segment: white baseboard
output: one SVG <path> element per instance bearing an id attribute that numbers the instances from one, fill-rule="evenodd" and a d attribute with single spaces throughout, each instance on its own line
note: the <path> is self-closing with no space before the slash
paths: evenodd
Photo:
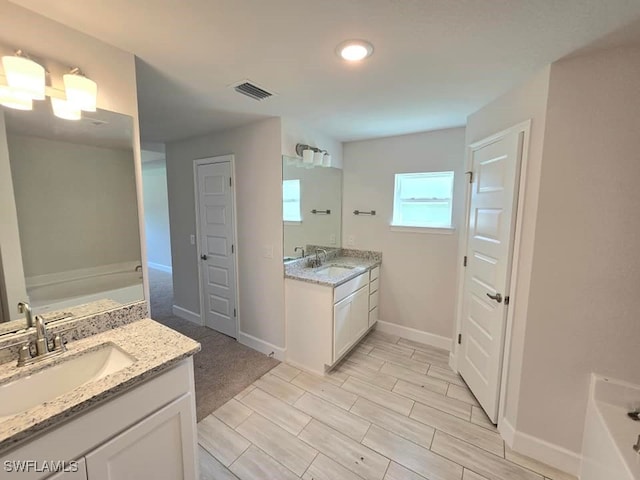
<path id="1" fill-rule="evenodd" d="M 176 305 L 173 305 L 172 310 L 173 314 L 178 317 L 189 321 L 201 326 L 203 325 L 200 314 L 198 314 L 187 309 L 180 307 Z"/>
<path id="2" fill-rule="evenodd" d="M 457 358 L 452 351 L 449 354 L 449 366 L 454 372 L 458 373 L 457 360 Z"/>
<path id="3" fill-rule="evenodd" d="M 267 355 L 271 355 L 278 360 L 285 361 L 285 349 L 274 345 L 243 332 L 239 331 L 237 340 L 242 344 Z"/>
<path id="4" fill-rule="evenodd" d="M 517 430 L 505 419 L 503 418 L 498 426 L 499 432 L 507 444 L 515 451 L 523 455 L 530 457 L 576 477 L 579 475 L 581 460 L 581 455 L 578 453 Z"/>
<path id="5" fill-rule="evenodd" d="M 380 331 L 418 342 L 438 348 L 450 351 L 451 347 L 452 339 L 422 331 L 416 329 L 378 320 L 376 329 Z"/>
<path id="6" fill-rule="evenodd" d="M 150 268 L 164 272 L 168 273 L 172 273 L 172 267 L 170 266 L 165 265 L 152 262 L 148 262 L 147 264 L 149 268 Z"/>
<path id="7" fill-rule="evenodd" d="M 515 429 L 507 419 L 503 417 L 503 418 L 498 420 L 498 424 L 497 427 L 500 434 L 509 447 L 512 448 L 514 442 L 515 434 Z"/>

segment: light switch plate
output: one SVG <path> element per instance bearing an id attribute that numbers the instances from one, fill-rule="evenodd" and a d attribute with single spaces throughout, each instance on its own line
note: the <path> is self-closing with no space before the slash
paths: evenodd
<path id="1" fill-rule="evenodd" d="M 195 245 L 195 235 L 190 235 L 190 243 L 191 245 Z"/>
<path id="2" fill-rule="evenodd" d="M 355 244 L 355 236 L 353 235 L 349 235 L 347 238 L 347 245 L 350 246 L 354 246 Z"/>
<path id="3" fill-rule="evenodd" d="M 274 254 L 273 251 L 273 246 L 269 245 L 267 245 L 263 247 L 263 254 L 264 258 L 272 259 Z"/>

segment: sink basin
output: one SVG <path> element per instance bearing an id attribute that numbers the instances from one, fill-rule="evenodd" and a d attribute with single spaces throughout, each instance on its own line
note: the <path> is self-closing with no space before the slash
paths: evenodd
<path id="1" fill-rule="evenodd" d="M 321 276 L 331 277 L 338 276 L 351 272 L 355 267 L 350 266 L 338 265 L 329 265 L 319 269 L 315 273 Z"/>
<path id="2" fill-rule="evenodd" d="M 111 343 L 105 343 L 94 350 L 74 357 L 25 377 L 0 385 L 0 421 L 7 417 L 14 415 L 51 400 L 89 382 L 95 381 L 129 366 L 135 362 L 135 358 L 129 355 Z"/>

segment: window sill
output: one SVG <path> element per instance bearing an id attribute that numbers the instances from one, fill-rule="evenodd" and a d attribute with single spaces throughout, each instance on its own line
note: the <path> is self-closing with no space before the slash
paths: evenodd
<path id="1" fill-rule="evenodd" d="M 428 227 L 412 226 L 394 225 L 390 225 L 390 230 L 393 232 L 414 233 L 427 234 L 437 234 L 450 235 L 455 232 L 455 227 Z"/>
<path id="2" fill-rule="evenodd" d="M 286 226 L 299 226 L 302 224 L 302 220 L 298 221 L 283 221 L 283 224 Z"/>

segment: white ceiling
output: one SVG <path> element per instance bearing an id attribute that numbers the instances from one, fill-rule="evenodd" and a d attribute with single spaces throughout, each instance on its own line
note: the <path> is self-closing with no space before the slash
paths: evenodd
<path id="1" fill-rule="evenodd" d="M 235 126 L 268 116 L 283 116 L 295 118 L 342 141 L 406 133 L 464 125 L 467 116 L 542 67 L 640 18 L 640 0 L 214 0 L 13 0 L 21 5 L 139 56 L 138 82 L 142 136 L 144 141 L 168 141 Z M 334 53 L 336 45 L 347 38 L 365 38 L 374 44 L 374 55 L 361 65 L 346 65 Z M 246 78 L 279 94 L 261 103 L 239 95 L 227 86 Z"/>

